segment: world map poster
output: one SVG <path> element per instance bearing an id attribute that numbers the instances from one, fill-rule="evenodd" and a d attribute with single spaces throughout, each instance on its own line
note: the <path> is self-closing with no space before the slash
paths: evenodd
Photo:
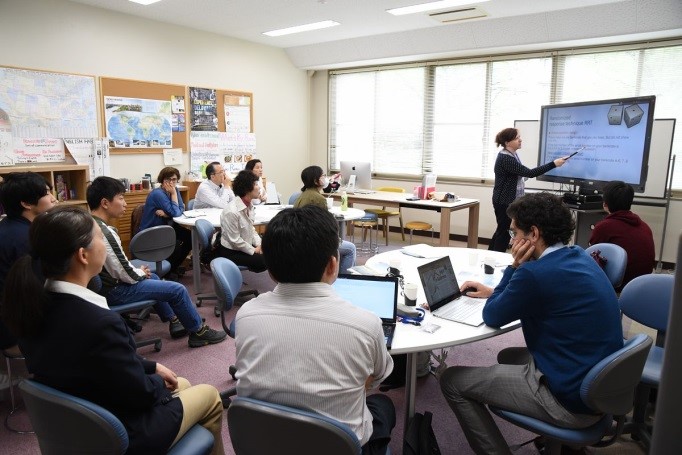
<path id="1" fill-rule="evenodd" d="M 104 96 L 106 133 L 109 140 L 109 146 L 113 148 L 172 148 L 172 124 L 171 101 Z"/>

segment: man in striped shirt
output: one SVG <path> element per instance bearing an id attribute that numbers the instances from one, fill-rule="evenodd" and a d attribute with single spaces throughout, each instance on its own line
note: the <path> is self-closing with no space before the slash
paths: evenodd
<path id="1" fill-rule="evenodd" d="M 390 440 L 390 434 L 395 422 L 395 409 L 390 399 L 382 394 L 367 395 L 368 390 L 376 386 L 392 372 L 393 362 L 386 348 L 380 318 L 341 299 L 330 286 L 336 279 L 339 267 L 337 223 L 328 211 L 316 206 L 310 205 L 302 208 L 284 210 L 270 222 L 262 241 L 262 250 L 269 274 L 278 283 L 273 292 L 262 294 L 244 304 L 237 315 L 236 335 L 238 395 L 316 412 L 344 423 L 354 431 L 363 447 L 363 454 L 384 454 Z"/>

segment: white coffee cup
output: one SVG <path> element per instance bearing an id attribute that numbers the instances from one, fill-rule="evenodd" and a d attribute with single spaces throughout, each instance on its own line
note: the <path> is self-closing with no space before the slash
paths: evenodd
<path id="1" fill-rule="evenodd" d="M 333 207 L 333 199 L 331 198 L 326 198 L 327 207 L 330 211 Z"/>
<path id="2" fill-rule="evenodd" d="M 417 297 L 418 287 L 417 283 L 405 283 L 404 287 L 405 305 L 410 306 L 415 306 Z"/>
<path id="3" fill-rule="evenodd" d="M 494 272 L 494 268 L 496 264 L 496 262 L 495 258 L 489 256 L 485 258 L 483 263 L 484 267 L 484 272 L 487 274 L 493 274 Z"/>

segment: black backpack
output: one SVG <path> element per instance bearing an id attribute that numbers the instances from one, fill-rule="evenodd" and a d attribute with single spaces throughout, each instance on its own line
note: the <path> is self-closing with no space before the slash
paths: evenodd
<path id="1" fill-rule="evenodd" d="M 431 425 L 432 419 L 432 413 L 427 411 L 423 414 L 417 412 L 410 420 L 405 434 L 403 448 L 403 455 L 440 455 L 441 453 Z"/>

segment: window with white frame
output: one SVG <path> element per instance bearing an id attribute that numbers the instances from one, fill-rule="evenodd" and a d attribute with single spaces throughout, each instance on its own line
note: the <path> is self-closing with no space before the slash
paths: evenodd
<path id="1" fill-rule="evenodd" d="M 353 72 L 330 72 L 329 166 L 338 169 L 339 160 L 371 160 L 373 171 L 385 175 L 419 175 L 432 171 L 443 177 L 470 179 L 493 179 L 493 164 L 498 150 L 493 139 L 499 130 L 513 125 L 514 120 L 539 119 L 541 105 L 634 96 L 657 95 L 655 118 L 675 118 L 682 121 L 682 45 L 644 45 L 621 50 L 584 50 L 572 52 L 554 52 L 546 56 L 514 57 L 422 65 L 410 67 L 385 67 Z M 672 188 L 682 189 L 682 162 L 677 164 Z M 673 152 L 682 159 L 682 139 L 676 138 L 673 144 Z"/>

